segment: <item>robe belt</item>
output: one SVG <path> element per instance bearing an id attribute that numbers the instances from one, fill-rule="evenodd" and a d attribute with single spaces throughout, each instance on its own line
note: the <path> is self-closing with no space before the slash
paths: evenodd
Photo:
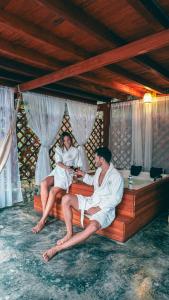
<path id="1" fill-rule="evenodd" d="M 83 206 L 81 209 L 81 214 L 80 221 L 83 228 L 84 226 L 84 218 L 86 206 L 86 201 L 84 201 Z"/>
<path id="2" fill-rule="evenodd" d="M 82 209 L 81 212 L 81 216 L 80 221 L 83 228 L 84 226 L 84 211 L 86 210 Z"/>

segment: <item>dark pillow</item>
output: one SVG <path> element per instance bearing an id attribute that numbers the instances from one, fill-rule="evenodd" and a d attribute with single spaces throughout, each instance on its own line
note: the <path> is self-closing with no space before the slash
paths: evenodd
<path id="1" fill-rule="evenodd" d="M 151 167 L 150 172 L 150 176 L 151 178 L 160 177 L 160 176 L 163 172 L 163 170 L 164 169 L 160 168 Z"/>
<path id="2" fill-rule="evenodd" d="M 132 165 L 130 171 L 131 175 L 136 176 L 138 176 L 140 173 L 142 169 L 142 166 L 138 166 Z"/>

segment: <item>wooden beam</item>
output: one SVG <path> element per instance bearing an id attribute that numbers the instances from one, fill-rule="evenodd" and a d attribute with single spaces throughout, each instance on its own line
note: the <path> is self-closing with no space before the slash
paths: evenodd
<path id="1" fill-rule="evenodd" d="M 2 0 L 4 1 L 0 1 L 0 8 L 4 9 L 10 2 L 12 0 Z"/>
<path id="2" fill-rule="evenodd" d="M 65 39 L 59 38 L 48 30 L 43 29 L 37 25 L 34 25 L 30 22 L 23 20 L 22 19 L 22 18 L 17 16 L 17 17 L 12 14 L 0 9 L 0 19 L 1 29 L 5 26 L 9 28 L 12 28 L 23 34 L 32 38 L 32 39 L 44 44 L 47 44 L 53 47 L 58 50 L 59 49 L 77 56 L 80 58 L 83 56 L 86 56 L 86 51 L 67 40 L 65 42 Z"/>
<path id="3" fill-rule="evenodd" d="M 44 68 L 51 71 L 51 70 L 55 70 L 59 68 L 60 67 L 60 63 L 55 61 L 55 60 L 50 58 L 50 57 L 45 56 L 34 50 L 23 47 L 10 42 L 2 38 L 0 40 L 0 52 L 1 54 L 9 57 L 14 59 L 18 59 L 23 62 L 26 63 L 31 64 L 35 66 L 37 66 L 41 68 Z"/>
<path id="4" fill-rule="evenodd" d="M 108 28 L 96 20 L 92 18 L 88 15 L 81 9 L 73 4 L 70 0 L 35 0 L 45 6 L 49 9 L 57 13 L 58 13 L 73 24 L 79 28 L 83 30 L 100 41 L 106 46 L 110 48 L 114 48 L 114 45 L 118 46 L 123 45 L 128 43 L 128 41 L 122 38 L 113 32 Z M 163 68 L 159 68 L 159 66 L 156 62 L 152 60 L 149 63 L 149 57 L 145 55 L 145 61 L 143 55 L 140 59 L 140 57 L 134 58 L 134 62 L 141 64 L 143 67 L 148 66 L 148 69 L 154 73 L 154 69 L 161 76 L 168 80 L 169 76 L 166 76 L 168 71 Z M 152 61 L 154 66 L 152 69 Z M 144 0 L 148 2 L 150 1 Z"/>
<path id="5" fill-rule="evenodd" d="M 106 96 L 110 98 L 117 97 L 117 92 L 112 89 L 112 86 L 110 90 L 110 87 L 106 88 L 102 85 L 102 87 L 99 83 L 98 85 L 98 81 L 93 83 L 91 81 L 89 85 L 89 77 L 88 79 L 84 81 L 84 78 L 82 78 L 83 80 L 76 78 L 78 79 L 69 79 L 65 81 L 61 81 L 58 83 L 62 86 L 73 88 L 77 88 L 79 90 L 85 91 L 91 93 L 102 96 L 106 97 Z M 124 91 L 123 92 L 124 94 Z"/>
<path id="6" fill-rule="evenodd" d="M 5 70 L 8 71 L 15 72 L 17 74 L 21 74 L 27 76 L 38 77 L 44 75 L 46 75 L 46 71 L 45 70 L 33 67 L 27 64 L 22 63 L 17 61 L 15 61 L 6 57 L 0 57 L 0 67 Z"/>
<path id="7" fill-rule="evenodd" d="M 163 93 L 164 91 L 161 87 L 147 80 L 146 80 L 142 77 L 127 70 L 115 64 L 114 65 L 110 65 L 106 68 L 109 69 L 111 71 L 116 73 L 119 74 L 125 78 L 130 79 L 128 80 L 137 83 L 141 84 L 140 85 L 144 86 L 144 88 L 147 88 L 152 91 L 158 93 Z"/>
<path id="8" fill-rule="evenodd" d="M 79 76 L 80 79 L 86 82 L 87 80 L 87 90 L 89 85 L 90 88 L 91 82 L 98 85 L 97 89 L 104 89 L 105 92 L 105 86 L 109 89 L 105 95 L 109 97 L 117 97 L 117 93 L 114 91 L 119 91 L 124 94 L 124 93 L 131 94 L 137 97 L 141 97 L 141 94 L 139 94 L 133 89 L 127 88 L 127 86 L 119 83 L 113 80 L 107 81 L 103 81 L 102 78 L 98 77 L 97 74 L 93 74 L 93 76 L 89 75 L 83 75 Z M 6 59 L 0 58 L 0 65 L 1 69 L 3 69 L 7 71 L 14 72 L 18 75 L 21 74 L 28 77 L 28 76 L 33 77 L 32 79 L 43 75 L 47 73 L 43 70 L 39 69 L 19 63 L 15 61 L 15 62 L 9 59 Z M 25 78 L 27 77 L 22 77 Z M 26 81 L 29 79 L 25 80 Z M 77 85 L 76 83 L 75 86 Z"/>
<path id="9" fill-rule="evenodd" d="M 72 82 L 72 84 L 67 83 L 53 84 L 46 86 L 45 86 L 44 90 L 49 91 L 64 93 L 65 95 L 69 95 L 76 96 L 96 101 L 106 101 L 114 96 L 112 90 L 110 95 L 102 94 L 102 95 L 97 92 L 97 95 L 96 93 L 96 89 L 92 88 L 93 89 L 88 89 L 88 91 L 85 90 L 85 87 L 79 89 L 76 83 L 76 81 L 74 82 Z M 22 83 L 25 80 L 30 80 L 31 78 L 30 76 L 20 75 L 16 74 L 12 72 L 6 71 L 0 68 L 0 79 L 1 79 L 13 82 L 16 84 L 14 85 Z"/>
<path id="10" fill-rule="evenodd" d="M 166 12 L 160 5 L 156 0 L 140 0 L 140 1 L 144 6 L 158 22 L 165 28 L 169 28 L 169 16 Z"/>
<path id="11" fill-rule="evenodd" d="M 134 10 L 145 19 L 149 27 L 151 27 L 156 32 L 164 29 L 163 27 L 157 19 L 152 15 L 150 10 L 146 8 L 144 4 L 143 4 L 141 0 L 127 0 L 128 4 L 133 7 Z M 147 2 L 151 2 L 150 0 L 146 0 Z"/>
<path id="12" fill-rule="evenodd" d="M 143 55 L 139 56 L 139 61 L 143 63 L 145 65 L 148 61 L 148 65 L 147 69 L 150 69 L 153 73 L 154 74 L 164 77 L 164 79 L 169 81 L 169 70 L 164 67 L 157 62 L 156 62 L 148 56 L 146 55 Z"/>
<path id="13" fill-rule="evenodd" d="M 69 42 L 62 39 L 56 37 L 55 35 L 44 29 L 43 30 L 39 27 L 36 24 L 36 26 L 31 23 L 24 20 L 24 22 L 19 16 L 19 18 L 10 13 L 3 11 L 5 10 L 0 10 L 0 21 L 1 27 L 6 26 L 11 29 L 11 28 L 21 33 L 30 37 L 34 40 L 38 41 L 41 43 L 52 46 L 58 49 L 59 48 L 70 53 L 70 52 L 75 55 L 79 57 L 78 58 L 82 59 L 90 57 L 90 54 L 85 51 L 81 48 Z M 118 67 L 112 66 L 109 69 L 109 71 L 114 72 L 134 82 L 148 86 L 149 88 L 153 88 L 153 90 L 156 90 L 160 92 L 160 88 L 157 90 L 157 88 L 156 87 L 152 87 L 152 84 L 149 85 L 148 82 L 143 84 L 143 80 L 139 80 L 139 77 L 134 74 L 128 72 L 126 77 L 126 73 L 124 68 L 122 73 L 122 69 L 121 67 L 121 72 Z M 110 72 L 110 76 L 112 75 Z"/>
<path id="14" fill-rule="evenodd" d="M 21 85 L 21 88 L 23 91 L 32 89 L 54 82 L 67 78 L 78 75 L 101 68 L 101 67 L 124 60 L 140 55 L 165 46 L 169 44 L 169 29 L 159 32 L 149 36 L 120 47 L 88 59 L 82 62 L 74 64 L 74 65 L 66 67 L 62 69 L 57 72 L 53 72 L 53 73 L 39 78 Z"/>
<path id="15" fill-rule="evenodd" d="M 71 0 L 39 0 L 34 0 L 37 2 L 41 4 L 63 17 L 76 26 L 91 35 L 98 40 L 102 42 L 104 42 L 104 46 L 112 47 L 113 41 L 116 45 L 120 45 L 123 44 L 123 40 L 104 25 L 99 22 L 95 19 L 90 18 L 84 11 L 77 6 L 72 3 Z"/>
<path id="16" fill-rule="evenodd" d="M 61 81 L 60 84 L 61 85 L 74 88 L 76 87 L 81 90 L 103 95 L 104 96 L 115 98 L 120 97 L 120 98 L 124 98 L 124 93 L 126 93 L 126 85 L 122 85 L 115 84 L 117 83 L 112 80 L 108 81 L 103 81 L 102 78 L 98 77 L 95 73 L 92 77 L 89 73 L 87 77 L 87 75 L 80 76 L 77 78 L 65 83 Z M 1 74 L 5 74 L 5 78 L 6 80 L 8 75 L 10 80 L 11 78 L 16 80 L 14 81 L 19 83 L 33 79 L 45 74 L 47 73 L 43 70 L 39 69 L 5 58 L 0 58 L 0 62 Z M 127 90 L 127 93 L 132 94 L 133 90 Z M 122 95 L 119 93 L 121 91 Z M 138 96 L 137 93 L 136 96 Z"/>
<path id="17" fill-rule="evenodd" d="M 141 92 L 136 89 L 131 88 L 128 86 L 118 82 L 113 79 L 112 80 L 102 79 L 100 84 L 104 86 L 105 87 L 112 88 L 116 90 L 118 90 L 126 94 L 132 95 L 138 98 L 142 97 L 145 91 Z M 88 74 L 88 75 L 83 74 L 85 75 L 81 76 L 78 76 L 85 80 L 89 80 L 90 77 L 90 82 L 92 82 L 98 84 L 99 81 L 97 77 Z"/>
<path id="18" fill-rule="evenodd" d="M 43 87 L 44 88 L 40 88 L 33 91 L 36 93 L 40 93 L 58 97 L 62 98 L 67 99 L 68 95 L 69 95 L 69 99 L 72 100 L 78 101 L 80 102 L 89 103 L 97 105 L 97 101 L 92 99 L 81 98 L 83 97 L 81 96 L 79 96 L 67 94 L 65 91 L 62 92 L 54 90 L 49 88 Z M 11 87 L 15 87 L 15 82 L 12 80 L 4 80 L 0 78 L 0 84 L 3 85 Z M 109 102 L 111 100 L 107 99 L 104 99 L 101 101 L 105 102 Z"/>
<path id="19" fill-rule="evenodd" d="M 82 59 L 90 57 L 89 53 L 88 53 L 79 47 L 78 47 L 73 44 L 69 43 L 69 42 L 62 39 L 59 39 L 54 35 L 44 29 L 42 30 L 40 27 L 32 25 L 32 23 L 25 21 L 23 21 L 19 16 L 19 18 L 15 16 L 10 13 L 3 11 L 5 10 L 0 10 L 0 21 L 1 27 L 6 27 L 6 26 L 11 29 L 11 28 L 23 34 L 32 38 L 32 39 L 56 48 L 60 47 L 63 51 L 71 52 L 79 58 Z M 120 73 L 116 72 L 120 75 L 122 75 Z M 133 75 L 132 80 L 132 82 L 134 77 Z M 112 73 L 110 73 L 111 77 Z M 129 80 L 129 75 L 128 78 Z"/>

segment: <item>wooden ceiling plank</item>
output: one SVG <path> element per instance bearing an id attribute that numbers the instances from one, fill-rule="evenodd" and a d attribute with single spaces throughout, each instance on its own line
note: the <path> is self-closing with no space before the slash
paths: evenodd
<path id="1" fill-rule="evenodd" d="M 74 86 L 70 84 L 66 84 L 59 83 L 61 84 L 54 84 L 44 87 L 44 90 L 47 90 L 65 93 L 67 96 L 70 92 L 70 95 L 78 96 L 84 98 L 88 99 L 92 99 L 96 101 L 101 100 L 102 98 L 106 99 L 110 99 L 113 95 L 113 93 L 112 92 L 111 96 L 103 95 L 97 95 L 92 92 L 94 91 L 89 91 L 87 92 L 83 90 L 80 90 Z M 30 76 L 17 75 L 17 74 L 0 69 L 0 79 L 2 79 L 10 81 L 16 83 L 14 84 L 21 83 L 25 80 L 29 80 L 30 78 Z"/>
<path id="2" fill-rule="evenodd" d="M 160 23 L 158 19 L 153 15 L 149 9 L 148 11 L 144 4 L 141 0 L 140 1 L 136 0 L 127 0 L 127 3 L 134 8 L 135 11 L 144 18 L 150 27 L 155 31 L 164 29 L 162 25 Z M 146 0 L 148 2 L 150 1 L 148 0 L 148 1 Z"/>
<path id="3" fill-rule="evenodd" d="M 144 6 L 158 22 L 165 28 L 169 28 L 169 16 L 156 0 L 140 0 L 140 1 Z"/>
<path id="4" fill-rule="evenodd" d="M 67 41 L 60 39 L 57 38 L 52 34 L 49 31 L 43 30 L 40 27 L 32 25 L 30 22 L 23 21 L 22 19 L 15 16 L 2 10 L 0 10 L 0 21 L 1 25 L 5 24 L 21 33 L 28 35 L 28 36 L 41 42 L 56 47 L 60 47 L 60 48 L 68 51 L 71 52 L 81 58 L 88 58 L 89 56 L 90 55 L 86 55 L 86 51 L 72 44 Z M 108 69 L 110 70 L 108 71 L 115 72 L 124 77 L 125 77 L 133 82 L 145 85 L 145 83 L 143 84 L 143 80 L 139 80 L 139 77 L 134 75 L 130 72 L 127 73 L 127 78 L 125 75 L 127 71 L 125 73 L 125 68 L 123 72 L 118 71 L 118 68 L 115 68 L 115 65 Z M 149 85 L 147 82 L 146 86 L 148 86 L 151 90 L 152 86 L 153 85 Z M 156 88 L 152 88 L 155 89 L 156 91 Z M 157 90 L 160 91 L 160 89 Z"/>
<path id="5" fill-rule="evenodd" d="M 5 25 L 11 27 L 9 28 L 13 28 L 19 32 L 32 38 L 42 43 L 50 45 L 55 48 L 60 49 L 77 56 L 81 58 L 81 56 L 85 56 L 86 54 L 86 50 L 85 52 L 82 48 L 78 47 L 69 41 L 67 39 L 66 41 L 63 39 L 56 36 L 49 31 L 36 25 L 36 26 L 32 24 L 33 23 L 21 19 L 21 17 L 17 17 L 10 13 L 3 11 L 5 10 L 0 10 L 0 20 L 1 28 L 5 23 Z"/>
<path id="6" fill-rule="evenodd" d="M 38 77 L 44 75 L 46 75 L 46 71 L 41 69 L 38 69 L 27 64 L 21 63 L 17 61 L 15 61 L 6 57 L 0 57 L 0 65 L 1 69 L 3 69 L 7 71 L 15 72 L 17 74 L 22 74 L 26 76 Z"/>
<path id="7" fill-rule="evenodd" d="M 4 9 L 7 5 L 8 7 L 8 4 L 12 1 L 10 0 L 2 0 L 4 1 L 0 1 L 0 8 Z"/>
<path id="8" fill-rule="evenodd" d="M 84 11 L 76 6 L 69 0 L 35 0 L 39 3 L 40 3 L 58 14 L 58 13 L 71 22 L 71 23 L 80 28 L 89 34 L 102 41 L 106 45 L 109 47 L 114 47 L 114 43 L 117 46 L 124 45 L 128 43 L 127 41 L 116 34 L 109 29 L 104 25 L 88 16 Z M 145 60 L 143 60 L 144 57 L 139 58 L 139 57 L 133 59 L 135 62 L 141 64 L 143 67 L 148 66 L 148 71 L 149 70 L 154 73 L 154 69 L 161 76 L 168 80 L 169 76 L 166 76 L 167 71 L 164 67 L 160 68 L 156 67 L 156 63 L 157 62 L 153 61 L 154 68 L 152 68 L 152 58 L 150 62 L 149 61 L 149 57 L 145 55 Z M 108 44 L 105 42 L 108 41 Z M 144 0 L 148 2 L 150 1 Z"/>
<path id="9" fill-rule="evenodd" d="M 91 18 L 80 8 L 75 5 L 69 0 L 57 0 L 59 1 L 51 0 L 34 0 L 37 2 L 47 7 L 51 10 L 59 14 L 66 19 L 76 26 L 80 28 L 97 39 L 104 43 L 105 46 L 112 47 L 113 42 L 117 45 L 123 44 L 123 39 L 122 39 L 110 30 L 104 25 L 99 22 L 95 19 Z"/>
<path id="10" fill-rule="evenodd" d="M 47 57 L 34 50 L 23 47 L 10 42 L 2 38 L 0 40 L 0 53 L 11 58 L 18 59 L 23 62 L 26 63 L 38 66 L 38 67 L 47 69 L 48 70 L 55 70 L 62 66 L 61 65 L 59 62 L 57 62 L 49 57 Z"/>
<path id="11" fill-rule="evenodd" d="M 129 59 L 134 57 L 143 53 L 149 52 L 153 50 L 158 49 L 165 46 L 169 44 L 169 28 L 160 32 L 138 40 L 112 50 L 108 51 L 104 53 L 75 64 L 71 66 L 66 67 L 62 69 L 57 72 L 53 72 L 52 74 L 47 75 L 26 83 L 22 85 L 22 90 L 27 90 L 32 89 L 54 82 L 67 78 L 78 75 L 101 68 L 103 66 Z"/>
<path id="12" fill-rule="evenodd" d="M 9 63 L 4 66 L 3 61 L 5 60 L 0 59 L 0 75 L 2 79 L 2 77 L 5 79 L 9 79 L 17 83 L 22 83 L 29 80 L 36 78 L 38 73 L 36 69 L 35 68 L 35 72 L 33 68 L 29 68 L 29 67 L 25 70 L 22 66 L 22 64 L 17 65 L 16 61 L 14 67 L 12 67 L 12 62 L 10 61 L 6 61 Z M 62 86 L 73 88 L 91 93 L 98 95 L 101 95 L 105 97 L 114 97 L 116 92 L 113 89 L 112 85 L 107 88 L 106 88 L 102 85 L 103 86 L 100 85 L 101 79 L 96 80 L 93 85 L 91 81 L 89 85 L 90 78 L 86 79 L 85 77 L 85 82 L 83 77 L 83 80 L 71 79 L 69 79 L 66 83 L 61 81 L 59 84 Z M 24 71 L 21 70 L 23 69 Z"/>
<path id="13" fill-rule="evenodd" d="M 80 90 L 93 93 L 93 94 L 106 96 L 111 98 L 114 97 L 115 92 L 112 89 L 112 85 L 110 90 L 110 87 L 106 88 L 102 86 L 100 86 L 100 80 L 98 85 L 98 81 L 94 83 L 92 82 L 91 81 L 89 85 L 89 77 L 87 81 L 87 82 L 83 80 L 84 81 L 80 80 L 70 79 L 65 82 L 64 81 L 60 81 L 59 83 L 60 85 L 72 88 L 76 88 Z"/>
<path id="14" fill-rule="evenodd" d="M 138 98 L 142 97 L 144 94 L 144 92 L 137 91 L 137 90 L 132 88 L 128 86 L 113 80 L 106 80 L 102 79 L 101 85 L 103 85 L 105 87 L 112 88 L 119 91 L 127 94 L 132 95 Z M 90 77 L 90 81 L 94 83 L 98 84 L 98 79 L 96 77 L 87 75 L 83 75 L 82 78 L 88 80 Z"/>
<path id="15" fill-rule="evenodd" d="M 41 74 L 37 74 L 42 71 L 38 69 L 38 70 L 33 68 L 29 66 L 22 66 L 22 64 L 17 62 L 13 62 L 10 60 L 5 60 L 0 58 L 0 66 L 2 71 L 4 70 L 10 72 L 15 73 L 15 78 L 18 78 L 18 83 L 23 82 L 20 78 L 19 75 L 25 76 L 23 77 L 26 81 L 31 80 L 30 77 L 35 78 L 36 78 Z M 114 97 L 114 89 L 121 92 L 126 93 L 126 87 L 124 84 L 124 90 L 122 90 L 122 85 L 115 84 L 117 83 L 113 81 L 110 82 L 106 81 L 106 87 L 110 89 L 109 90 L 105 89 L 105 85 L 101 78 L 99 78 L 96 74 L 93 76 L 87 75 L 83 75 L 79 76 L 82 80 L 86 82 L 87 80 L 87 89 L 91 86 L 91 82 L 92 82 L 97 85 L 96 89 L 101 90 L 105 92 L 105 96 L 112 97 Z M 74 82 L 75 86 L 77 85 L 75 79 Z M 136 95 L 134 94 L 136 96 L 140 96 L 136 93 Z M 133 92 L 133 90 L 130 91 Z M 14 68 L 13 66 L 14 63 Z M 119 89 L 120 86 L 120 91 Z"/>
<path id="16" fill-rule="evenodd" d="M 109 69 L 111 71 L 116 73 L 119 74 L 125 78 L 127 78 L 133 82 L 139 83 L 141 85 L 145 87 L 143 88 L 148 88 L 154 92 L 158 92 L 163 93 L 163 89 L 155 84 L 147 80 L 146 80 L 142 77 L 127 70 L 119 66 L 115 65 L 110 65 L 106 68 Z"/>

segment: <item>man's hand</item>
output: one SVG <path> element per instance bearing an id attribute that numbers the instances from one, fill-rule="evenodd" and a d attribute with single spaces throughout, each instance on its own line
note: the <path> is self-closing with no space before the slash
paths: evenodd
<path id="1" fill-rule="evenodd" d="M 94 215 L 96 213 L 101 210 L 99 206 L 95 207 L 92 207 L 85 212 L 90 215 Z"/>
<path id="2" fill-rule="evenodd" d="M 69 166 L 65 166 L 65 170 L 69 171 L 67 172 L 72 172 L 74 170 Z"/>

